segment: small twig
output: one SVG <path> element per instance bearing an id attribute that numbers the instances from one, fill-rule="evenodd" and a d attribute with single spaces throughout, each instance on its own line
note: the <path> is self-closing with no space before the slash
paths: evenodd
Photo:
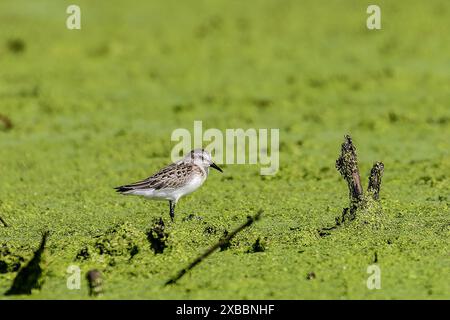
<path id="1" fill-rule="evenodd" d="M 381 162 L 376 162 L 372 168 L 371 171 L 369 179 L 368 189 L 368 193 L 371 194 L 374 200 L 378 200 L 381 186 L 381 182 L 384 171 L 384 164 Z"/>
<path id="2" fill-rule="evenodd" d="M 31 294 L 33 289 L 40 289 L 42 282 L 42 278 L 43 270 L 41 266 L 41 261 L 45 248 L 49 233 L 48 231 L 45 231 L 42 236 L 41 242 L 39 247 L 34 253 L 33 258 L 29 261 L 27 265 L 20 269 L 13 281 L 13 283 L 9 290 L 4 294 L 6 295 Z"/>
<path id="3" fill-rule="evenodd" d="M 165 285 L 173 284 L 177 282 L 181 277 L 210 255 L 219 248 L 225 245 L 230 242 L 230 241 L 236 234 L 240 232 L 244 229 L 252 225 L 255 221 L 259 220 L 261 215 L 263 211 L 261 209 L 254 217 L 248 216 L 246 222 L 231 232 L 226 235 L 225 237 L 220 239 L 217 243 L 212 246 L 202 254 L 199 256 L 191 263 L 185 268 L 179 271 L 177 275 L 166 282 Z"/>
<path id="4" fill-rule="evenodd" d="M 5 226 L 3 227 L 8 227 L 9 226 L 1 216 L 0 217 L 0 222 Z"/>

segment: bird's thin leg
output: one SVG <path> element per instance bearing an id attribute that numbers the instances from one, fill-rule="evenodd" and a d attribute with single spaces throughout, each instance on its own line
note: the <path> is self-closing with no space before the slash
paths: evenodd
<path id="1" fill-rule="evenodd" d="M 170 216 L 172 221 L 174 221 L 175 207 L 175 202 L 173 201 L 169 201 L 170 209 Z"/>

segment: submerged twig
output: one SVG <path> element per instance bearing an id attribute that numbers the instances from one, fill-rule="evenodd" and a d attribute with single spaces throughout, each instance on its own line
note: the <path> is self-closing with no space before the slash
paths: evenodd
<path id="1" fill-rule="evenodd" d="M 222 238 L 215 244 L 198 257 L 185 268 L 179 271 L 177 275 L 166 282 L 165 285 L 173 284 L 177 282 L 182 276 L 192 269 L 216 250 L 221 247 L 229 243 L 232 238 L 238 233 L 244 229 L 252 225 L 255 221 L 259 220 L 261 215 L 263 211 L 261 210 L 254 216 L 248 216 L 246 222 Z"/>
<path id="2" fill-rule="evenodd" d="M 41 279 L 42 273 L 43 271 L 40 264 L 41 264 L 42 255 L 44 251 L 49 232 L 45 231 L 42 236 L 41 242 L 39 248 L 35 252 L 33 257 L 28 263 L 28 264 L 21 269 L 19 271 L 15 278 L 11 287 L 4 295 L 7 295 L 31 294 L 32 289 L 40 289 L 42 284 Z"/>
<path id="3" fill-rule="evenodd" d="M 5 226 L 3 227 L 8 227 L 8 225 L 2 217 L 0 215 L 0 222 Z"/>

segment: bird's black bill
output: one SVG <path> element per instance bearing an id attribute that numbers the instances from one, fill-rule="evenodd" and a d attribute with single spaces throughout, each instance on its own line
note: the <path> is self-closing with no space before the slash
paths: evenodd
<path id="1" fill-rule="evenodd" d="M 223 170 L 214 163 L 213 163 L 209 166 L 223 173 Z"/>

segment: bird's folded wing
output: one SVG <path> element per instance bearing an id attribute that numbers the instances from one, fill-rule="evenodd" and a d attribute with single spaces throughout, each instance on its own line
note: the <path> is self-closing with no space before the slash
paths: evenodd
<path id="1" fill-rule="evenodd" d="M 150 177 L 144 180 L 134 183 L 116 188 L 119 192 L 120 191 L 147 189 L 153 189 L 158 190 L 163 189 L 176 188 L 185 185 L 195 174 L 202 173 L 201 169 L 196 166 L 192 166 L 191 164 L 178 163 L 174 163 L 162 169 L 158 172 Z"/>

